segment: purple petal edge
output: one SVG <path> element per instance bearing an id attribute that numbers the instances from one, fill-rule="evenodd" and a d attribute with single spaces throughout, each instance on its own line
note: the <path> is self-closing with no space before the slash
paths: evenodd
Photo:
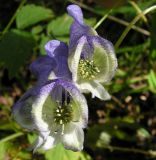
<path id="1" fill-rule="evenodd" d="M 78 23 L 83 25 L 83 14 L 81 8 L 77 5 L 72 4 L 74 5 L 69 5 L 67 8 L 68 14 L 74 18 L 74 21 L 75 19 Z"/>

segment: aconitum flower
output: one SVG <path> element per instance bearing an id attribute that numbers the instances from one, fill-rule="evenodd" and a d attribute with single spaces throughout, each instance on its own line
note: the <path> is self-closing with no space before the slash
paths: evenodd
<path id="1" fill-rule="evenodd" d="M 72 78 L 75 83 L 82 92 L 91 92 L 94 98 L 94 96 L 95 96 L 101 99 L 105 100 L 110 98 L 110 95 L 108 93 L 100 83 L 101 83 L 105 84 L 111 80 L 114 75 L 115 72 L 117 67 L 117 60 L 115 55 L 113 46 L 111 42 L 99 36 L 94 29 L 84 24 L 82 11 L 80 7 L 76 5 L 69 5 L 67 8 L 69 15 L 73 17 L 74 21 L 71 27 L 70 32 L 69 56 L 68 60 L 69 68 L 72 73 Z"/>
<path id="2" fill-rule="evenodd" d="M 37 59 L 30 65 L 30 69 L 32 73 L 36 76 L 38 81 L 37 85 L 45 83 L 48 80 L 50 80 L 59 78 L 64 79 L 71 79 L 71 73 L 69 70 L 67 62 L 68 54 L 68 46 L 63 42 L 61 42 L 57 40 L 52 40 L 48 42 L 47 42 L 45 46 L 45 48 L 47 55 L 40 57 Z"/>
<path id="3" fill-rule="evenodd" d="M 75 86 L 70 82 L 63 80 L 59 79 L 55 79 L 47 82 L 48 83 L 41 87 L 35 87 L 26 92 L 26 94 L 14 105 L 13 110 L 13 114 L 16 121 L 22 126 L 30 130 L 35 130 L 39 135 L 33 147 L 35 151 L 39 146 L 46 150 L 54 147 L 57 143 L 62 143 L 66 149 L 69 149 L 75 151 L 79 151 L 83 149 L 84 135 L 83 130 L 86 126 L 88 121 L 88 109 L 87 104 L 85 98 Z"/>
<path id="4" fill-rule="evenodd" d="M 67 60 L 68 56 L 68 48 L 66 44 L 62 42 L 56 40 L 52 40 L 45 45 L 45 49 L 47 53 L 47 55 L 39 58 L 30 65 L 30 69 L 32 73 L 36 76 L 37 80 L 37 84 L 32 88 L 27 91 L 13 107 L 13 115 L 15 120 L 23 127 L 31 131 L 35 130 L 38 134 L 38 137 L 32 148 L 35 150 L 41 147 L 46 150 L 52 148 L 58 143 L 62 143 L 66 149 L 70 149 L 74 151 L 79 151 L 83 149 L 83 145 L 84 137 L 83 128 L 85 128 L 87 124 L 88 118 L 88 110 L 86 101 L 84 96 L 80 92 L 74 85 L 71 80 L 71 74 L 68 68 Z"/>
<path id="5" fill-rule="evenodd" d="M 35 150 L 41 147 L 44 149 L 48 149 L 53 148 L 57 143 L 62 143 L 66 149 L 70 149 L 74 151 L 79 151 L 83 149 L 84 135 L 83 129 L 86 127 L 88 120 L 88 107 L 85 98 L 80 92 L 91 92 L 95 96 L 101 99 L 109 99 L 110 97 L 108 93 L 100 83 L 105 83 L 111 80 L 115 72 L 117 65 L 117 63 L 112 43 L 102 38 L 91 28 L 83 23 L 83 17 L 81 9 L 76 5 L 71 5 L 67 7 L 69 15 L 70 15 L 74 18 L 74 22 L 71 27 L 70 40 L 69 48 L 65 43 L 55 40 L 50 41 L 45 45 L 45 49 L 48 55 L 39 58 L 30 65 L 30 69 L 37 79 L 37 84 L 25 93 L 21 98 L 13 107 L 13 115 L 16 121 L 23 127 L 29 130 L 34 130 L 38 132 L 38 137 L 32 148 Z"/>

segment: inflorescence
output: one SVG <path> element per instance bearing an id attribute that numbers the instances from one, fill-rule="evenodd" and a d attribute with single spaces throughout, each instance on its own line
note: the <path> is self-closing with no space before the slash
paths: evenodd
<path id="1" fill-rule="evenodd" d="M 101 71 L 97 68 L 99 67 L 96 67 L 93 61 L 94 60 L 85 60 L 81 59 L 79 62 L 79 68 L 78 73 L 79 71 L 80 77 L 81 75 L 83 79 L 91 79 L 95 78 L 95 76 Z"/>

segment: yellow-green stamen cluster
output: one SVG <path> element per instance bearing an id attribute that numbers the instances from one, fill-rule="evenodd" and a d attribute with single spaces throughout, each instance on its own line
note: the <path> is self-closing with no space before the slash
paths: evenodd
<path id="1" fill-rule="evenodd" d="M 69 123 L 72 119 L 73 117 L 72 112 L 73 114 L 72 106 L 70 105 L 61 105 L 63 106 L 59 105 L 54 111 L 54 121 L 56 124 L 60 124 L 61 125 Z"/>
<path id="2" fill-rule="evenodd" d="M 80 76 L 82 76 L 83 79 L 91 79 L 95 78 L 95 77 L 100 71 L 98 68 L 98 66 L 97 68 L 93 62 L 93 60 L 82 60 L 82 58 L 79 62 L 79 67 L 78 72 Z"/>

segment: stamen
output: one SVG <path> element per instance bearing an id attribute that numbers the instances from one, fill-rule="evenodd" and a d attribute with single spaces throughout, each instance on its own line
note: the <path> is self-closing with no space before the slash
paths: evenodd
<path id="1" fill-rule="evenodd" d="M 83 79 L 91 79 L 95 78 L 95 76 L 101 71 L 97 68 L 99 67 L 96 67 L 92 60 L 85 60 L 81 59 L 79 63 L 79 67 L 78 72 Z"/>
<path id="2" fill-rule="evenodd" d="M 63 136 L 64 132 L 64 124 L 62 124 L 62 131 L 61 133 Z"/>
<path id="3" fill-rule="evenodd" d="M 57 107 L 54 111 L 54 122 L 59 125 L 63 125 L 68 123 L 72 121 L 73 117 L 73 112 L 71 104 L 66 105 L 64 104 L 63 106 L 59 105 Z"/>

